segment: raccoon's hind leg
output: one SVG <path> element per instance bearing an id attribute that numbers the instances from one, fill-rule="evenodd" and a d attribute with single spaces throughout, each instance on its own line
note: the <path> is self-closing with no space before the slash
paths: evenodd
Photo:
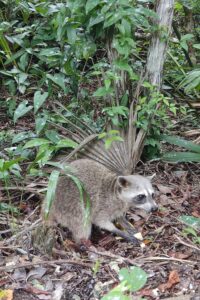
<path id="1" fill-rule="evenodd" d="M 92 226 L 91 222 L 87 221 L 85 225 L 84 223 L 80 221 L 72 224 L 68 225 L 68 229 L 72 232 L 72 235 L 74 239 L 77 244 L 81 244 L 84 241 L 86 241 L 90 239 Z"/>

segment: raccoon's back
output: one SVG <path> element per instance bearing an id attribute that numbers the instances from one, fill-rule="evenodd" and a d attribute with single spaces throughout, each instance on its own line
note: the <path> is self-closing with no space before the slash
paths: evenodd
<path id="1" fill-rule="evenodd" d="M 80 180 L 84 185 L 84 186 L 88 193 L 99 189 L 102 184 L 102 178 L 111 172 L 102 165 L 96 162 L 89 159 L 79 159 L 70 163 L 70 167 L 72 167 L 73 171 L 73 172 Z"/>
<path id="2" fill-rule="evenodd" d="M 61 175 L 57 185 L 55 199 L 54 199 L 50 213 L 50 219 L 60 220 L 64 215 L 66 219 L 68 216 L 73 217 L 80 216 L 82 213 L 82 207 L 78 188 L 72 179 L 66 175 Z M 107 176 L 111 172 L 100 164 L 88 159 L 80 159 L 68 164 L 73 169 L 73 173 L 83 184 L 85 190 L 89 195 L 91 206 L 92 211 L 96 209 L 99 205 L 99 195 L 101 192 L 103 182 L 103 178 Z"/>

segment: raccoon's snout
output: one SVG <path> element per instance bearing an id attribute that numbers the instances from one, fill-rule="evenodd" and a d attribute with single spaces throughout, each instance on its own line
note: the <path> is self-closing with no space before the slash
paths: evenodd
<path id="1" fill-rule="evenodd" d="M 155 206 L 151 208 L 151 212 L 155 212 L 158 211 L 158 206 Z"/>

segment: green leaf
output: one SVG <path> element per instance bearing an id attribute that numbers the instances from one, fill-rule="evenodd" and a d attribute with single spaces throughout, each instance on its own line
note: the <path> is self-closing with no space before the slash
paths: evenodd
<path id="1" fill-rule="evenodd" d="M 118 21 L 122 19 L 122 14 L 121 16 L 120 12 L 116 11 L 116 13 L 115 11 L 113 15 L 113 12 L 111 15 L 110 12 L 107 14 L 106 15 L 106 19 L 104 23 L 104 28 L 106 28 L 112 26 L 112 25 L 117 23 Z"/>
<path id="2" fill-rule="evenodd" d="M 86 9 L 86 14 L 87 14 L 99 4 L 101 2 L 98 0 L 89 0 L 86 2 L 85 11 Z"/>
<path id="3" fill-rule="evenodd" d="M 45 135 L 52 143 L 57 144 L 60 140 L 59 133 L 58 135 L 57 131 L 53 130 L 46 130 L 45 133 Z"/>
<path id="4" fill-rule="evenodd" d="M 46 92 L 43 93 L 43 95 L 40 91 L 36 91 L 34 94 L 34 112 L 35 114 L 38 110 L 43 104 L 47 98 L 48 97 L 48 93 Z"/>
<path id="5" fill-rule="evenodd" d="M 37 117 L 35 120 L 36 133 L 39 134 L 42 130 L 46 124 L 47 120 L 47 116 L 42 116 L 44 117 Z"/>
<path id="6" fill-rule="evenodd" d="M 56 148 L 75 148 L 79 145 L 77 143 L 72 140 L 68 138 L 66 138 L 61 140 L 57 143 Z"/>
<path id="7" fill-rule="evenodd" d="M 12 205 L 6 204 L 8 203 L 1 202 L 0 205 L 0 212 L 8 212 L 19 213 L 19 212 L 18 208 L 17 208 Z"/>
<path id="8" fill-rule="evenodd" d="M 50 142 L 49 140 L 41 138 L 36 138 L 34 139 L 33 139 L 29 141 L 25 144 L 23 148 L 25 149 L 29 148 L 36 147 L 47 144 L 51 143 Z"/>
<path id="9" fill-rule="evenodd" d="M 109 79 L 105 79 L 104 82 L 106 90 L 110 90 L 109 89 L 111 85 L 111 80 Z"/>
<path id="10" fill-rule="evenodd" d="M 190 227 L 186 227 L 188 228 L 184 228 L 183 231 L 185 233 L 188 235 L 189 234 L 194 235 L 192 236 L 197 237 L 197 234 L 194 228 Z"/>
<path id="11" fill-rule="evenodd" d="M 196 229 L 200 228 L 200 218 L 195 217 L 186 215 L 183 215 L 179 217 L 180 220 L 186 224 L 191 226 L 192 227 L 196 228 Z"/>
<path id="12" fill-rule="evenodd" d="M 147 273 L 139 267 L 133 266 L 134 267 L 130 267 L 130 269 L 124 268 L 121 269 L 119 273 L 119 277 L 120 281 L 124 281 L 126 282 L 126 286 L 133 292 L 137 291 L 143 287 L 146 284 L 147 280 Z"/>
<path id="13" fill-rule="evenodd" d="M 13 137 L 12 142 L 12 144 L 18 143 L 28 138 L 33 138 L 37 136 L 33 133 L 31 132 L 21 132 L 17 134 Z"/>
<path id="14" fill-rule="evenodd" d="M 187 73 L 185 79 L 180 83 L 179 87 L 184 87 L 185 91 L 188 92 L 196 88 L 200 85 L 200 69 L 196 69 L 192 71 Z"/>
<path id="15" fill-rule="evenodd" d="M 64 171 L 66 175 L 67 174 L 74 172 L 74 169 L 70 166 L 69 166 L 64 163 L 57 162 L 51 161 L 49 161 L 45 164 L 50 165 L 54 167 L 58 168 Z"/>
<path id="16" fill-rule="evenodd" d="M 193 47 L 200 50 L 200 44 L 194 44 Z"/>
<path id="17" fill-rule="evenodd" d="M 100 14 L 96 17 L 91 17 L 90 20 L 88 28 L 89 26 L 89 28 L 104 21 L 104 18 L 106 18 L 102 15 Z"/>
<path id="18" fill-rule="evenodd" d="M 164 154 L 162 157 L 163 160 L 165 161 L 177 163 L 180 162 L 200 162 L 200 152 L 199 154 L 191 152 L 171 152 Z"/>
<path id="19" fill-rule="evenodd" d="M 164 154 L 162 157 L 163 160 L 165 161 L 177 163 L 180 162 L 200 162 L 200 153 L 186 152 L 171 152 Z"/>
<path id="20" fill-rule="evenodd" d="M 131 67 L 127 62 L 127 61 L 120 60 L 116 60 L 114 63 L 115 66 L 119 69 L 125 71 L 127 71 L 131 77 L 133 75 L 133 71 Z"/>
<path id="21" fill-rule="evenodd" d="M 14 123 L 16 123 L 16 122 L 19 118 L 23 116 L 30 111 L 33 107 L 32 105 L 28 106 L 26 105 L 28 105 L 28 101 L 26 100 L 24 100 L 24 101 L 20 103 L 14 113 Z"/>
<path id="22" fill-rule="evenodd" d="M 65 84 L 65 75 L 61 73 L 57 73 L 59 74 L 55 74 L 54 76 L 49 74 L 47 74 L 47 78 L 54 82 L 57 85 L 62 88 L 65 93 L 67 90 Z"/>
<path id="23" fill-rule="evenodd" d="M 93 94 L 94 97 L 102 97 L 112 93 L 113 91 L 113 89 L 112 88 L 106 89 L 106 87 L 101 87 L 97 89 Z"/>
<path id="24" fill-rule="evenodd" d="M 44 204 L 44 216 L 47 220 L 50 210 L 50 209 L 52 205 L 53 201 L 55 198 L 56 189 L 60 173 L 59 171 L 55 170 L 53 170 L 49 178 L 48 186 L 47 188 L 47 192 Z"/>
<path id="25" fill-rule="evenodd" d="M 162 134 L 161 139 L 173 145 L 178 145 L 176 146 L 182 147 L 190 151 L 196 152 L 200 154 L 200 145 L 198 145 L 190 141 L 188 141 L 179 137 L 175 136 L 171 136 L 163 135 Z"/>
<path id="26" fill-rule="evenodd" d="M 79 180 L 79 178 L 71 174 L 67 174 L 67 176 L 73 180 L 77 187 L 79 191 L 80 196 L 80 200 L 82 205 L 84 209 L 84 225 L 87 224 L 88 221 L 90 216 L 90 206 L 91 208 L 89 196 L 86 192 L 84 188 L 84 187 L 83 183 Z"/>
<path id="27" fill-rule="evenodd" d="M 124 141 L 123 138 L 122 138 L 119 136 L 112 136 L 110 137 L 105 139 L 105 148 L 108 150 L 113 142 L 116 141 L 124 142 L 122 141 Z"/>

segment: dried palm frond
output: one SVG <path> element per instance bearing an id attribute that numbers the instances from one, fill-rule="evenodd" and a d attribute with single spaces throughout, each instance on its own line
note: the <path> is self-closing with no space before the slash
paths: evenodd
<path id="1" fill-rule="evenodd" d="M 67 162 L 77 153 L 84 157 L 88 158 L 100 163 L 109 169 L 117 174 L 132 174 L 136 165 L 140 158 L 141 152 L 143 148 L 145 133 L 141 128 L 137 134 L 135 123 L 136 125 L 137 114 L 136 110 L 134 113 L 135 101 L 132 101 L 129 112 L 128 121 L 127 127 L 119 130 L 120 135 L 124 141 L 114 141 L 108 150 L 105 149 L 105 145 L 103 140 L 98 138 L 100 136 L 90 127 L 86 123 L 74 116 L 76 123 L 80 123 L 80 126 L 71 121 L 67 118 L 59 111 L 58 107 L 65 111 L 67 110 L 60 102 L 56 101 L 54 106 L 54 110 L 59 116 L 63 118 L 65 122 L 69 125 L 70 129 L 59 125 L 57 127 L 65 131 L 67 135 L 72 139 L 79 144 L 69 155 L 62 160 L 62 162 Z"/>

